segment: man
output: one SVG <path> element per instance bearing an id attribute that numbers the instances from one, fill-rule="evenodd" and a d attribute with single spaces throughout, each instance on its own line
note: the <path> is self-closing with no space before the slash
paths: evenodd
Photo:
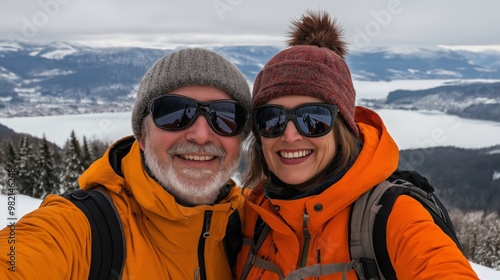
<path id="1" fill-rule="evenodd" d="M 249 134 L 250 124 L 251 98 L 247 81 L 235 66 L 218 54 L 204 49 L 184 49 L 165 56 L 151 67 L 141 81 L 132 115 L 132 129 L 134 135 L 118 141 L 80 177 L 79 184 L 85 191 L 102 185 L 111 198 L 121 220 L 125 242 L 125 263 L 120 279 L 232 279 L 232 274 L 224 243 L 228 220 L 242 214 L 243 202 L 241 191 L 230 178 L 238 166 L 242 141 Z M 60 196 L 51 195 L 45 199 L 40 208 L 20 219 L 15 228 L 15 271 L 9 268 L 9 227 L 0 232 L 0 279 L 89 279 L 92 237 L 88 219 L 72 202 Z"/>

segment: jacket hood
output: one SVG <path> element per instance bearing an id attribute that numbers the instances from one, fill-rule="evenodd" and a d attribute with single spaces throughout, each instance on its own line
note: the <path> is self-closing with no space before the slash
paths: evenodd
<path id="1" fill-rule="evenodd" d="M 195 215 L 207 209 L 214 210 L 229 211 L 233 208 L 238 208 L 232 203 L 241 204 L 241 189 L 236 187 L 231 189 L 228 195 L 215 206 L 205 205 L 200 205 L 192 207 L 188 207 L 178 204 L 173 196 L 169 193 L 154 179 L 149 175 L 143 166 L 139 145 L 133 136 L 128 136 L 117 141 L 107 150 L 103 156 L 92 164 L 82 175 L 79 179 L 79 184 L 82 189 L 88 190 L 100 185 L 104 186 L 109 191 L 118 194 L 125 192 L 129 196 L 134 198 L 142 208 L 142 212 L 149 216 L 157 216 L 173 220 L 179 220 L 183 219 L 187 216 Z M 235 184 L 231 180 L 229 184 Z"/>
<path id="2" fill-rule="evenodd" d="M 315 213 L 314 209 L 314 205 L 321 203 L 328 206 L 317 216 L 310 219 L 314 226 L 318 226 L 331 217 L 336 215 L 351 204 L 365 192 L 376 185 L 385 180 L 397 169 L 399 158 L 399 150 L 393 139 L 388 132 L 380 116 L 373 111 L 363 107 L 356 107 L 355 115 L 355 119 L 360 131 L 360 136 L 363 142 L 363 147 L 358 157 L 352 166 L 341 179 L 327 189 L 321 194 L 313 197 L 305 202 L 308 213 Z M 333 202 L 326 204 L 327 200 Z"/>
<path id="3" fill-rule="evenodd" d="M 82 189 L 88 190 L 100 185 L 106 187 L 110 192 L 119 193 L 123 191 L 121 187 L 125 182 L 124 174 L 121 169 L 122 165 L 122 160 L 130 151 L 135 142 L 135 138 L 132 136 L 127 136 L 117 141 L 108 148 L 102 157 L 94 162 L 82 175 L 79 179 L 79 184 Z"/>

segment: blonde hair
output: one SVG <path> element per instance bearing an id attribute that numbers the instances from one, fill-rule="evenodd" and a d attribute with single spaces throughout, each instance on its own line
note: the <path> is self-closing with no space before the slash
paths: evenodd
<path id="1" fill-rule="evenodd" d="M 335 157 L 328 170 L 326 176 L 338 172 L 353 162 L 357 157 L 361 148 L 361 140 L 346 126 L 341 118 L 337 118 L 334 123 L 333 134 L 337 147 Z M 262 149 L 262 144 L 259 137 L 254 130 L 249 138 L 249 142 L 247 156 L 249 167 L 243 179 L 243 186 L 246 188 L 254 188 L 257 184 L 270 177 L 270 171 L 264 157 Z"/>

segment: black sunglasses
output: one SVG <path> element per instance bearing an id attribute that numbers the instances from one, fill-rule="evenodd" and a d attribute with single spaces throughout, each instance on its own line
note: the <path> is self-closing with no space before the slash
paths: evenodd
<path id="1" fill-rule="evenodd" d="M 234 136 L 240 134 L 245 126 L 248 118 L 248 113 L 244 107 L 232 100 L 220 100 L 208 102 L 203 102 L 179 95 L 169 94 L 155 98 L 150 102 L 149 109 L 155 125 L 159 128 L 169 131 L 178 131 L 186 128 L 192 125 L 201 113 L 205 116 L 210 127 L 218 134 L 224 136 Z"/>
<path id="2" fill-rule="evenodd" d="M 261 136 L 268 138 L 273 138 L 281 136 L 284 132 L 289 120 L 293 121 L 294 125 L 301 134 L 307 137 L 319 137 L 325 135 L 330 132 L 333 127 L 334 121 L 338 114 L 338 107 L 334 105 L 321 103 L 305 103 L 290 109 L 277 105 L 266 105 L 258 106 L 253 109 L 254 127 Z"/>

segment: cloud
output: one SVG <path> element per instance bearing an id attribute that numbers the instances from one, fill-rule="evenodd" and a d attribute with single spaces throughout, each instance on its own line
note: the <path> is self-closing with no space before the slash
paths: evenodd
<path id="1" fill-rule="evenodd" d="M 500 23 L 500 19 L 497 15 L 500 5 L 497 0 L 485 0 L 478 2 L 463 0 L 421 1 L 405 0 L 365 0 L 361 5 L 359 1 L 283 0 L 268 1 L 260 0 L 146 0 L 142 1 L 128 0 L 42 0 L 26 1 L 4 0 L 0 14 L 0 39 L 18 38 L 33 41 L 71 41 L 88 42 L 95 44 L 107 42 L 117 44 L 167 45 L 184 44 L 277 44 L 283 41 L 291 19 L 297 19 L 307 10 L 325 10 L 340 21 L 351 44 L 362 46 L 360 38 L 364 36 L 365 42 L 368 46 L 391 45 L 417 45 L 421 46 L 438 45 L 480 45 L 491 44 L 500 45 L 500 33 L 496 30 Z"/>

